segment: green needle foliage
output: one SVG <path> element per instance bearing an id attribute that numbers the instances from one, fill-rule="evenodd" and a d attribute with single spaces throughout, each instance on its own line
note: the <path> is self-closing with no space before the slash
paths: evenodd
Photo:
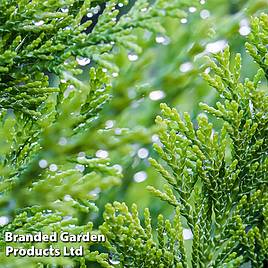
<path id="1" fill-rule="evenodd" d="M 42 267 L 46 265 L 87 267 L 93 263 L 98 263 L 104 267 L 112 267 L 108 262 L 108 254 L 102 254 L 90 248 L 90 244 L 85 245 L 86 251 L 83 258 L 48 258 L 42 257 L 6 258 L 4 251 L 6 244 L 3 240 L 4 232 L 9 231 L 21 234 L 41 231 L 45 233 L 67 231 L 75 234 L 95 229 L 89 219 L 97 210 L 95 200 L 98 193 L 119 184 L 121 175 L 117 168 L 111 165 L 109 159 L 96 158 L 94 139 L 95 132 L 102 131 L 100 111 L 110 97 L 111 81 L 112 74 L 118 72 L 118 68 L 113 61 L 113 51 L 119 47 L 124 47 L 132 57 L 141 52 L 142 48 L 137 43 L 136 29 L 164 34 L 165 30 L 161 24 L 161 17 L 183 18 L 186 14 L 183 10 L 188 5 L 179 1 L 170 1 L 158 0 L 153 2 L 142 0 L 136 1 L 124 15 L 119 9 L 129 4 L 124 0 L 98 1 L 82 0 L 54 1 L 5 0 L 0 2 L 0 185 L 1 193 L 0 197 L 1 215 L 10 222 L 6 225 L 1 227 L 0 238 L 1 251 L 0 255 L 1 267 Z M 76 76 L 82 73 L 79 65 L 89 65 L 91 66 L 88 72 L 88 81 L 82 81 Z M 30 244 L 21 244 L 16 246 L 28 248 Z"/>
<path id="2" fill-rule="evenodd" d="M 165 104 L 161 104 L 162 116 L 156 117 L 161 144 L 155 144 L 154 148 L 162 160 L 150 159 L 151 164 L 167 182 L 163 191 L 150 186 L 148 191 L 174 207 L 175 215 L 172 223 L 168 220 L 164 221 L 163 216 L 159 216 L 156 230 L 152 229 L 149 211 L 145 210 L 144 224 L 140 223 L 136 206 L 130 212 L 124 204 L 116 203 L 107 205 L 104 215 L 105 222 L 101 228 L 108 238 L 116 267 L 218 267 L 239 267 L 246 264 L 256 268 L 267 267 L 268 253 L 268 159 L 267 155 L 268 145 L 268 97 L 267 93 L 268 15 L 263 13 L 261 16 L 252 19 L 252 28 L 247 49 L 260 68 L 253 79 L 240 80 L 241 66 L 241 57 L 238 53 L 232 60 L 228 46 L 224 51 L 214 55 L 208 64 L 212 71 L 204 74 L 204 79 L 219 93 L 220 99 L 213 107 L 203 103 L 199 104 L 205 113 L 200 114 L 196 121 L 192 121 L 188 112 L 181 115 L 174 109 L 170 108 Z M 193 239 L 189 250 L 183 238 L 183 226 L 191 230 Z M 219 130 L 208 118 L 222 122 Z"/>

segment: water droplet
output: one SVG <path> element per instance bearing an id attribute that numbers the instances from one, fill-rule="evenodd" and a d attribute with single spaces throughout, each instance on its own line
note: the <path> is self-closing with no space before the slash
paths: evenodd
<path id="1" fill-rule="evenodd" d="M 96 187 L 96 188 L 89 192 L 89 194 L 95 197 L 101 192 L 101 189 L 98 187 Z"/>
<path id="2" fill-rule="evenodd" d="M 251 30 L 249 26 L 244 26 L 240 27 L 239 31 L 240 35 L 244 36 L 248 36 L 246 35 L 250 34 Z"/>
<path id="3" fill-rule="evenodd" d="M 84 66 L 90 63 L 91 61 L 89 58 L 77 57 L 76 56 L 76 60 L 79 65 Z"/>
<path id="4" fill-rule="evenodd" d="M 209 42 L 206 46 L 206 52 L 213 53 L 217 53 L 223 50 L 227 45 L 227 41 L 225 40 L 218 40 L 218 41 L 210 43 Z"/>
<path id="5" fill-rule="evenodd" d="M 121 173 L 123 169 L 121 165 L 117 164 L 113 166 L 119 173 Z"/>
<path id="6" fill-rule="evenodd" d="M 66 7 L 67 8 L 61 8 L 60 10 L 64 13 L 68 13 L 69 11 L 70 10 Z"/>
<path id="7" fill-rule="evenodd" d="M 85 166 L 80 164 L 77 164 L 75 167 L 75 169 L 81 172 L 83 172 L 85 170 Z"/>
<path id="8" fill-rule="evenodd" d="M 196 12 L 197 8 L 196 10 L 196 7 L 189 7 L 189 12 L 192 13 Z"/>
<path id="9" fill-rule="evenodd" d="M 158 35 L 155 40 L 156 40 L 157 43 L 165 45 L 168 45 L 170 42 L 169 38 L 167 36 L 159 35 Z"/>
<path id="10" fill-rule="evenodd" d="M 49 166 L 49 170 L 53 172 L 57 171 L 58 168 L 56 164 L 52 164 Z"/>
<path id="11" fill-rule="evenodd" d="M 118 3 L 118 7 L 121 8 L 125 5 L 122 3 Z"/>
<path id="12" fill-rule="evenodd" d="M 165 97 L 165 93 L 161 90 L 156 90 L 151 92 L 150 91 L 149 98 L 154 101 L 155 101 L 163 99 Z"/>
<path id="13" fill-rule="evenodd" d="M 86 16 L 89 18 L 91 18 L 95 15 L 91 12 L 89 12 L 89 14 L 88 12 Z"/>
<path id="14" fill-rule="evenodd" d="M 200 0 L 200 4 L 203 5 L 207 2 L 204 0 Z"/>
<path id="15" fill-rule="evenodd" d="M 106 125 L 106 129 L 110 129 L 113 128 L 114 124 L 114 121 L 112 120 L 108 120 L 107 122 L 106 120 L 105 127 Z"/>
<path id="16" fill-rule="evenodd" d="M 106 68 L 102 68 L 102 71 L 105 73 L 107 73 L 108 70 Z"/>
<path id="17" fill-rule="evenodd" d="M 181 63 L 180 70 L 180 71 L 184 73 L 189 71 L 193 69 L 193 64 L 190 62 L 186 62 L 182 64 Z"/>
<path id="18" fill-rule="evenodd" d="M 138 151 L 138 157 L 142 159 L 144 159 L 148 157 L 149 155 L 149 151 L 145 148 L 140 148 Z"/>
<path id="19" fill-rule="evenodd" d="M 183 238 L 184 240 L 188 240 L 193 238 L 193 235 L 191 229 L 183 229 Z"/>
<path id="20" fill-rule="evenodd" d="M 70 201 L 74 199 L 69 195 L 65 195 L 64 197 L 64 201 Z"/>
<path id="21" fill-rule="evenodd" d="M 86 156 L 85 152 L 79 152 L 78 155 L 78 157 L 85 157 Z"/>
<path id="22" fill-rule="evenodd" d="M 114 132 L 115 132 L 116 135 L 121 135 L 122 133 L 122 129 L 118 128 L 116 128 Z"/>
<path id="23" fill-rule="evenodd" d="M 153 134 L 155 135 L 152 135 L 152 142 L 156 143 L 157 142 L 160 140 L 158 135 L 157 134 Z"/>
<path id="24" fill-rule="evenodd" d="M 254 115 L 254 106 L 251 100 L 249 100 L 249 106 L 251 114 L 252 115 Z"/>
<path id="25" fill-rule="evenodd" d="M 189 21 L 185 18 L 183 18 L 180 20 L 182 24 L 185 24 Z"/>
<path id="26" fill-rule="evenodd" d="M 39 167 L 44 169 L 45 168 L 48 166 L 48 162 L 44 159 L 43 159 L 39 161 Z"/>
<path id="27" fill-rule="evenodd" d="M 111 264 L 116 265 L 120 264 L 120 260 L 115 260 L 117 259 L 110 258 L 109 261 Z"/>
<path id="28" fill-rule="evenodd" d="M 98 4 L 93 10 L 94 15 L 95 14 L 99 14 L 98 13 L 100 10 L 100 6 Z"/>
<path id="29" fill-rule="evenodd" d="M 148 9 L 145 7 L 141 9 L 141 12 L 146 12 Z"/>
<path id="30" fill-rule="evenodd" d="M 138 55 L 133 53 L 129 53 L 128 55 L 128 59 L 133 62 L 138 60 Z"/>
<path id="31" fill-rule="evenodd" d="M 209 74 L 211 70 L 211 68 L 209 67 L 207 67 L 204 72 L 207 74 Z"/>
<path id="32" fill-rule="evenodd" d="M 106 158 L 110 155 L 109 154 L 107 151 L 103 150 L 98 150 L 96 153 L 96 157 L 101 158 Z"/>
<path id="33" fill-rule="evenodd" d="M 112 75 L 114 78 L 118 77 L 119 74 L 117 72 L 113 72 L 115 73 L 112 73 Z"/>
<path id="34" fill-rule="evenodd" d="M 209 10 L 203 9 L 205 10 L 201 10 L 200 15 L 200 16 L 202 19 L 206 19 L 210 17 L 210 13 Z"/>
<path id="35" fill-rule="evenodd" d="M 64 98 L 67 98 L 69 96 L 70 92 L 74 90 L 75 89 L 73 85 L 69 85 L 64 92 Z"/>
<path id="36" fill-rule="evenodd" d="M 8 224 L 10 220 L 9 217 L 5 216 L 0 216 L 0 225 L 1 227 Z"/>
<path id="37" fill-rule="evenodd" d="M 45 21 L 41 20 L 37 22 L 33 21 L 33 24 L 36 26 L 41 26 L 45 23 L 43 22 Z"/>
<path id="38" fill-rule="evenodd" d="M 142 171 L 135 173 L 134 178 L 133 178 L 135 182 L 140 183 L 146 180 L 147 178 L 147 173 L 143 171 Z"/>
<path id="39" fill-rule="evenodd" d="M 59 140 L 59 143 L 58 144 L 62 146 L 66 145 L 67 143 L 67 139 L 65 137 L 61 137 Z"/>

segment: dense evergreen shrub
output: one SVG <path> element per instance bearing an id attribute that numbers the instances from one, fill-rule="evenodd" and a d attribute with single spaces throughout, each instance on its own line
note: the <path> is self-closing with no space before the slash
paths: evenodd
<path id="1" fill-rule="evenodd" d="M 182 116 L 178 111 L 165 104 L 161 104 L 162 116 L 156 118 L 156 126 L 148 131 L 137 129 L 117 129 L 112 133 L 107 120 L 112 113 L 121 112 L 130 105 L 131 99 L 123 94 L 119 84 L 113 84 L 116 77 L 128 69 L 120 57 L 128 58 L 132 62 L 137 61 L 142 51 L 149 53 L 145 39 L 152 36 L 158 44 L 167 46 L 171 40 L 167 37 L 165 27 L 180 19 L 184 25 L 189 12 L 193 13 L 201 7 L 199 1 L 127 1 L 53 0 L 41 1 L 18 0 L 2 0 L 0 4 L 0 181 L 1 196 L 0 267 L 201 267 L 239 267 L 245 263 L 254 267 L 265 267 L 268 258 L 267 153 L 268 138 L 267 55 L 268 17 L 265 13 L 251 19 L 251 33 L 248 37 L 247 50 L 260 68 L 252 79 L 241 80 L 241 57 L 238 53 L 233 60 L 228 47 L 199 68 L 206 70 L 203 77 L 219 94 L 220 100 L 211 106 L 204 103 L 200 105 L 204 112 L 198 116 L 196 123 L 187 112 Z M 105 203 L 114 199 L 121 200 L 126 197 L 122 194 L 130 182 L 121 179 L 128 170 L 121 172 L 121 157 L 115 161 L 106 157 L 105 146 L 116 151 L 121 145 L 125 146 L 119 156 L 128 152 L 128 146 L 139 139 L 148 144 L 150 135 L 157 131 L 160 140 L 154 147 L 158 156 L 150 160 L 151 165 L 167 182 L 163 191 L 151 186 L 147 187 L 151 193 L 170 204 L 173 212 L 169 219 L 159 214 L 157 224 L 147 208 L 140 218 L 136 204 L 129 210 L 127 204 L 118 202 L 106 205 L 103 223 L 100 215 Z M 45 233 L 67 231 L 73 234 L 86 232 L 106 234 L 107 242 L 103 244 L 82 243 L 86 249 L 83 257 L 5 257 L 5 248 L 8 244 L 29 249 L 33 243 L 6 243 L 3 236 L 6 231 L 21 234 L 41 231 Z M 196 77 L 198 69 L 177 78 L 177 58 L 171 62 L 160 66 L 161 73 L 152 83 L 171 87 L 170 102 L 175 95 L 176 84 L 183 82 L 186 88 L 186 76 Z M 193 58 L 204 52 L 205 47 L 199 35 L 195 44 L 190 43 L 187 52 Z M 140 65 L 120 78 L 135 84 L 142 72 Z M 193 237 L 192 243 L 186 243 L 182 235 L 185 228 L 191 230 Z M 148 93 L 148 84 L 142 84 L 135 93 L 142 98 Z M 256 1 L 257 5 L 247 3 L 249 13 L 265 5 L 263 1 Z M 121 198 L 114 197 L 110 192 L 116 192 L 122 182 Z M 62 248 L 67 244 L 59 242 L 53 246 Z M 236 24 L 235 16 L 231 20 L 230 29 Z M 146 67 L 146 57 L 140 61 Z M 44 243 L 35 246 L 44 247 L 49 246 Z M 106 111 L 109 100 L 111 110 Z M 206 38 L 210 37 L 212 31 L 208 31 Z M 134 160 L 130 154 L 128 161 Z M 102 198 L 96 198 L 103 192 Z"/>

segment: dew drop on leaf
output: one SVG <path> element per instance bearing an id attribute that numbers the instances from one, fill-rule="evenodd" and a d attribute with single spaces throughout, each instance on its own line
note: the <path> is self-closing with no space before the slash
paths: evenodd
<path id="1" fill-rule="evenodd" d="M 35 22 L 37 21 L 33 21 L 33 24 L 36 26 L 42 26 L 44 23 L 44 21 L 42 20 L 39 21 Z"/>
<path id="2" fill-rule="evenodd" d="M 91 61 L 89 58 L 77 57 L 76 56 L 76 60 L 79 65 L 84 66 L 88 65 Z"/>
<path id="3" fill-rule="evenodd" d="M 156 40 L 155 38 L 156 42 L 156 43 L 160 44 L 167 45 L 171 42 L 170 41 L 168 37 L 163 35 L 157 35 Z"/>
<path id="4" fill-rule="evenodd" d="M 134 53 L 129 53 L 128 55 L 128 59 L 133 62 L 138 60 L 138 55 Z"/>

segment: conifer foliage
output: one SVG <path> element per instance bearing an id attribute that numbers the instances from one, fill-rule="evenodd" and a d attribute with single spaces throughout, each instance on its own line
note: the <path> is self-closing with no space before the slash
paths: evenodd
<path id="1" fill-rule="evenodd" d="M 155 225 L 149 209 L 145 209 L 142 221 L 135 204 L 130 210 L 126 204 L 118 202 L 106 205 L 103 224 L 97 228 L 92 221 L 98 209 L 96 204 L 97 194 L 121 183 L 121 171 L 111 164 L 108 158 L 96 157 L 96 145 L 92 148 L 96 133 L 104 131 L 101 110 L 111 97 L 112 80 L 118 73 L 120 67 L 114 63 L 113 55 L 118 46 L 129 52 L 129 58 L 137 58 L 142 49 L 137 40 L 137 35 L 152 32 L 158 35 L 164 35 L 165 29 L 161 23 L 163 16 L 186 20 L 185 10 L 191 5 L 190 11 L 196 10 L 195 4 L 202 1 L 172 0 L 138 1 L 115 0 L 106 1 L 98 0 L 1 0 L 0 5 L 0 190 L 1 222 L 6 221 L 0 228 L 0 267 L 120 267 L 143 268 L 158 267 L 194 268 L 211 267 L 238 267 L 247 263 L 254 267 L 264 267 L 268 259 L 268 208 L 267 179 L 268 159 L 267 154 L 268 138 L 267 53 L 268 16 L 264 14 L 252 19 L 251 30 L 246 49 L 260 68 L 252 80 L 241 81 L 241 58 L 238 53 L 233 60 L 228 47 L 209 61 L 210 73 L 204 74 L 204 79 L 219 93 L 220 101 L 213 106 L 201 103 L 204 112 L 194 121 L 187 112 L 182 116 L 178 111 L 165 104 L 161 105 L 162 115 L 155 119 L 161 142 L 153 147 L 161 159 L 150 159 L 151 164 L 167 182 L 163 190 L 147 187 L 151 193 L 174 207 L 173 219 L 166 219 L 160 214 Z M 6 231 L 21 234 L 39 232 L 48 233 L 66 231 L 76 235 L 82 232 L 103 233 L 108 241 L 101 245 L 82 243 L 85 249 L 84 257 L 5 257 L 4 235 Z M 183 228 L 190 229 L 194 238 L 187 246 L 183 238 Z M 17 247 L 30 248 L 34 243 L 8 243 Z M 86 66 L 87 80 L 80 80 L 81 66 Z M 65 244 L 59 241 L 54 247 L 62 248 Z M 50 246 L 44 243 L 35 246 L 42 248 Z"/>
<path id="2" fill-rule="evenodd" d="M 152 3 L 143 0 L 137 1 L 126 14 L 121 14 L 120 9 L 129 3 L 125 0 L 97 1 L 66 0 L 68 1 L 40 0 L 5 0 L 0 2 L 0 144 L 0 160 L 1 216 L 10 223 L 1 228 L 1 267 L 43 267 L 43 265 L 54 265 L 65 266 L 74 264 L 85 268 L 92 261 L 106 267 L 112 267 L 108 262 L 108 255 L 88 250 L 83 258 L 47 258 L 43 257 L 5 258 L 4 248 L 5 244 L 3 237 L 5 231 L 11 231 L 15 233 L 28 233 L 42 231 L 46 233 L 65 230 L 76 234 L 82 231 L 91 231 L 93 226 L 84 219 L 98 208 L 94 204 L 96 193 L 119 183 L 121 175 L 118 169 L 110 165 L 109 159 L 95 158 L 95 150 L 87 146 L 89 140 L 95 138 L 90 136 L 92 127 L 98 128 L 99 112 L 110 97 L 111 73 L 118 71 L 118 67 L 114 64 L 112 51 L 115 46 L 122 46 L 133 54 L 140 53 L 141 49 L 136 42 L 135 29 L 147 30 L 161 33 L 165 30 L 158 21 L 161 16 L 180 18 L 186 14 L 179 8 L 185 6 L 178 1 L 167 1 L 159 0 Z M 83 66 L 91 64 L 87 81 L 81 81 L 75 76 L 81 73 L 79 66 Z M 19 246 L 31 247 L 30 243 Z"/>
<path id="3" fill-rule="evenodd" d="M 159 215 L 156 233 L 152 230 L 149 213 L 146 209 L 144 226 L 140 223 L 135 205 L 130 212 L 124 204 L 116 203 L 107 206 L 104 216 L 105 222 L 102 229 L 109 239 L 116 260 L 126 267 L 239 267 L 246 263 L 257 268 L 264 267 L 268 259 L 268 208 L 267 179 L 268 159 L 267 155 L 268 143 L 268 102 L 266 78 L 267 80 L 267 44 L 268 16 L 264 13 L 260 17 L 252 19 L 252 32 L 246 47 L 260 67 L 253 80 L 240 81 L 241 57 L 238 53 L 231 64 L 229 46 L 222 52 L 214 55 L 209 64 L 212 72 L 204 74 L 204 78 L 220 95 L 220 100 L 212 107 L 204 103 L 199 104 L 205 113 L 198 115 L 197 122 L 192 121 L 189 114 L 180 115 L 177 110 L 169 107 L 165 104 L 161 104 L 162 116 L 156 117 L 156 123 L 160 128 L 159 134 L 161 145 L 155 143 L 154 148 L 163 161 L 151 160 L 151 164 L 167 182 L 163 191 L 150 186 L 148 188 L 151 193 L 173 206 L 176 212 L 172 223 Z M 183 239 L 182 224 L 191 230 L 193 237 L 191 249 L 187 251 Z M 222 123 L 222 127 L 217 131 L 206 115 L 214 117 Z"/>

